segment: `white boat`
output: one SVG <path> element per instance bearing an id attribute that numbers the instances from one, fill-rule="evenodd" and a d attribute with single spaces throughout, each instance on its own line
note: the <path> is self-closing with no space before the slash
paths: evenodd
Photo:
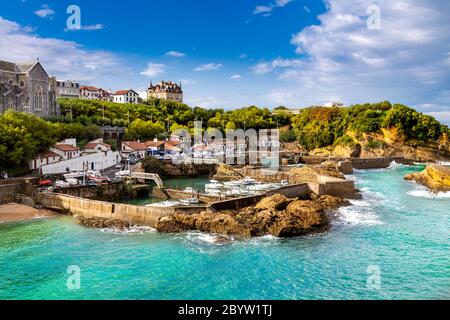
<path id="1" fill-rule="evenodd" d="M 83 178 L 85 174 L 84 172 L 73 171 L 69 172 L 71 173 L 63 174 L 63 176 L 65 180 L 70 179 L 72 179 Z"/>
<path id="2" fill-rule="evenodd" d="M 289 185 L 289 181 L 287 180 L 282 180 L 281 183 L 282 187 L 283 186 Z"/>
<path id="3" fill-rule="evenodd" d="M 217 182 L 213 182 L 205 185 L 205 189 L 206 191 L 209 190 L 219 190 L 224 187 L 223 186 L 223 185 L 216 181 Z"/>
<path id="4" fill-rule="evenodd" d="M 59 180 L 55 182 L 55 186 L 59 188 L 66 188 L 70 186 L 67 182 L 60 180 Z"/>
<path id="5" fill-rule="evenodd" d="M 208 189 L 207 191 L 206 189 L 206 194 L 212 196 L 220 197 L 223 193 L 221 190 Z"/>
<path id="6" fill-rule="evenodd" d="M 248 190 L 253 191 L 265 191 L 276 188 L 277 186 L 273 184 L 258 184 L 254 185 L 248 186 Z"/>
<path id="7" fill-rule="evenodd" d="M 182 191 L 188 193 L 189 192 L 190 193 L 194 193 L 194 192 L 193 188 L 189 187 L 186 188 Z"/>
<path id="8" fill-rule="evenodd" d="M 226 181 L 228 182 L 224 182 L 224 186 L 230 187 L 234 187 L 238 186 L 242 184 L 242 181 Z"/>
<path id="9" fill-rule="evenodd" d="M 119 178 L 126 177 L 127 177 L 131 175 L 131 174 L 130 170 L 124 170 L 120 171 L 116 173 L 115 174 L 116 177 L 121 177 Z"/>
<path id="10" fill-rule="evenodd" d="M 241 188 L 235 187 L 225 192 L 225 195 L 230 196 L 239 196 L 244 195 L 246 191 L 242 190 Z"/>
<path id="11" fill-rule="evenodd" d="M 254 179 L 249 177 L 245 177 L 242 181 L 243 184 L 246 185 L 251 185 L 256 183 L 258 182 Z"/>
<path id="12" fill-rule="evenodd" d="M 146 205 L 146 207 L 172 207 L 180 205 L 180 202 L 178 201 L 164 201 L 156 203 Z"/>
<path id="13" fill-rule="evenodd" d="M 192 205 L 199 204 L 199 202 L 200 202 L 198 198 L 187 198 L 185 199 L 181 199 L 180 202 L 182 205 Z"/>
<path id="14" fill-rule="evenodd" d="M 70 186 L 78 185 L 79 183 L 78 179 L 74 178 L 70 178 L 66 179 L 67 184 Z"/>

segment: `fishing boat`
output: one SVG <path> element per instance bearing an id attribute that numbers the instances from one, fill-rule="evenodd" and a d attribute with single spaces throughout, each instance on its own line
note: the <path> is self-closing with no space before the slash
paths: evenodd
<path id="1" fill-rule="evenodd" d="M 246 185 L 252 185 L 257 183 L 258 182 L 254 179 L 249 177 L 245 177 L 242 181 L 243 184 Z"/>
<path id="2" fill-rule="evenodd" d="M 115 173 L 115 176 L 119 178 L 129 177 L 131 174 L 130 170 L 123 170 L 121 171 L 117 171 L 119 172 Z"/>
<path id="3" fill-rule="evenodd" d="M 211 180 L 210 183 L 205 185 L 205 191 L 212 190 L 219 190 L 223 188 L 223 185 L 217 181 L 215 180 Z"/>
<path id="4" fill-rule="evenodd" d="M 69 184 L 66 182 L 61 180 L 57 180 L 56 182 L 55 180 L 55 186 L 58 188 L 65 188 L 69 187 Z"/>
<path id="5" fill-rule="evenodd" d="M 198 198 L 187 198 L 185 199 L 181 199 L 180 202 L 182 205 L 195 205 L 200 203 L 198 202 L 200 202 Z"/>
<path id="6" fill-rule="evenodd" d="M 84 172 L 80 171 L 72 170 L 71 172 L 63 175 L 64 179 L 76 179 L 83 178 L 85 174 Z"/>
<path id="7" fill-rule="evenodd" d="M 192 187 L 186 187 L 183 191 L 183 192 L 188 193 L 194 193 L 194 191 Z"/>
<path id="8" fill-rule="evenodd" d="M 156 203 L 146 205 L 146 207 L 172 207 L 180 205 L 180 202 L 178 201 L 164 201 Z"/>
<path id="9" fill-rule="evenodd" d="M 224 186 L 229 187 L 236 187 L 241 185 L 242 183 L 242 181 L 236 180 L 234 181 L 230 181 L 224 182 Z"/>
<path id="10" fill-rule="evenodd" d="M 67 179 L 66 180 L 67 184 L 70 186 L 74 186 L 79 184 L 79 183 L 78 179 L 74 178 L 69 178 Z"/>

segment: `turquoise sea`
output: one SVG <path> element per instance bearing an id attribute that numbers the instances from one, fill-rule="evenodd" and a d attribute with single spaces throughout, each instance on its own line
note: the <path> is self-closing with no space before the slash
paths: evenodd
<path id="1" fill-rule="evenodd" d="M 340 209 L 330 231 L 322 235 L 283 240 L 270 237 L 236 241 L 223 245 L 213 244 L 209 235 L 194 232 L 177 235 L 158 234 L 150 229 L 137 228 L 121 234 L 112 230 L 91 230 L 78 226 L 70 217 L 0 225 L 0 299 L 450 299 L 450 193 L 433 195 L 424 188 L 402 180 L 406 173 L 422 170 L 421 166 L 392 165 L 389 169 L 360 171 L 349 177 L 356 180 L 364 199 L 353 202 L 352 206 Z M 74 265 L 80 268 L 80 290 L 67 289 L 67 268 Z"/>

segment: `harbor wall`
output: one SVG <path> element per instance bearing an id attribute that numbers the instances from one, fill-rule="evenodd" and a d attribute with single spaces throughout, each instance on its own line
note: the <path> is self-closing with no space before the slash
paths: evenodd
<path id="1" fill-rule="evenodd" d="M 191 192 L 187 192 L 180 190 L 165 188 L 154 187 L 153 190 L 153 197 L 163 199 L 184 199 L 193 197 Z M 204 203 L 209 203 L 219 201 L 225 198 L 226 197 L 220 197 L 209 195 L 198 193 L 194 193 L 194 196 L 197 197 L 197 194 L 199 200 Z"/>
<path id="2" fill-rule="evenodd" d="M 147 185 L 128 185 L 123 181 L 104 185 L 92 186 L 72 186 L 65 188 L 54 189 L 55 193 L 63 194 L 76 197 L 94 200 L 107 201 L 114 201 L 127 198 L 132 199 L 140 197 L 147 197 L 150 192 L 150 187 Z"/>
<path id="3" fill-rule="evenodd" d="M 36 178 L 15 178 L 11 179 L 0 180 L 0 199 L 5 198 L 9 198 L 16 194 L 21 194 L 26 195 L 30 197 L 34 195 L 37 189 L 38 179 Z"/>
<path id="4" fill-rule="evenodd" d="M 119 204 L 93 200 L 80 198 L 72 196 L 52 193 L 40 194 L 40 204 L 47 209 L 69 213 L 73 215 L 77 215 L 88 218 L 94 218 L 115 219 L 125 221 L 135 225 L 141 225 L 155 227 L 160 217 L 167 216 L 175 212 L 178 208 L 170 207 L 148 207 L 124 204 Z"/>
<path id="5" fill-rule="evenodd" d="M 395 162 L 408 165 L 413 164 L 412 160 L 408 160 L 403 157 L 386 157 L 382 158 L 376 158 L 354 159 L 350 159 L 350 160 L 354 169 L 369 169 L 388 168 L 391 164 L 391 163 L 395 161 Z"/>

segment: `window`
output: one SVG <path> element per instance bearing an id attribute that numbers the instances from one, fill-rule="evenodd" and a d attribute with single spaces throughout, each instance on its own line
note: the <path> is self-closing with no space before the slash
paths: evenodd
<path id="1" fill-rule="evenodd" d="M 7 108 L 10 109 L 14 109 L 14 102 L 12 98 L 10 98 L 8 102 Z"/>

